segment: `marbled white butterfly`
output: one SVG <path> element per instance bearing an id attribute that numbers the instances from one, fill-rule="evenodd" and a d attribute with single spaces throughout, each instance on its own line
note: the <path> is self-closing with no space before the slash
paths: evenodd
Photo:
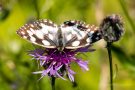
<path id="1" fill-rule="evenodd" d="M 17 32 L 17 34 L 21 36 L 22 38 L 26 39 L 32 43 L 33 43 L 40 46 L 47 48 L 56 48 L 61 51 L 65 48 L 68 49 L 76 49 L 78 48 L 85 47 L 101 39 L 101 37 L 100 30 L 96 27 L 94 25 L 90 26 L 91 25 L 86 24 L 83 22 L 75 20 L 73 21 L 66 21 L 62 24 L 61 25 L 57 25 L 51 21 L 46 19 L 41 19 L 43 20 L 38 20 L 34 22 L 26 24 L 20 28 Z"/>

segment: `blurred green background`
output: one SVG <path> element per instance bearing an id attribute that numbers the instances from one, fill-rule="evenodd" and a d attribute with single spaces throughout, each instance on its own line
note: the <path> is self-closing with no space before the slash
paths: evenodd
<path id="1" fill-rule="evenodd" d="M 114 78 L 114 90 L 135 90 L 135 23 L 135 5 L 134 0 L 0 0 L 0 90 L 51 90 L 50 81 L 49 77 L 45 77 L 41 80 L 39 82 L 37 81 L 40 77 L 40 75 L 33 75 L 32 72 L 39 70 L 36 61 L 32 60 L 30 56 L 27 53 L 27 51 L 33 49 L 33 45 L 30 43 L 22 39 L 16 34 L 16 30 L 23 25 L 28 22 L 35 20 L 39 18 L 46 18 L 51 20 L 58 24 L 62 23 L 66 20 L 82 20 L 90 24 L 94 24 L 99 26 L 103 18 L 108 15 L 114 14 L 118 14 L 122 16 L 124 21 L 125 33 L 121 40 L 113 44 L 112 50 L 113 54 Z M 72 83 L 69 80 L 65 81 L 61 79 L 56 79 L 56 90 L 109 90 L 109 68 L 107 52 L 106 48 L 106 43 L 101 39 L 100 41 L 94 44 L 93 48 L 97 48 L 95 52 L 81 54 L 77 55 L 85 60 L 89 60 L 89 66 L 90 70 L 87 72 L 82 71 L 76 64 L 72 64 L 72 69 L 78 73 L 75 76 L 75 80 L 77 84 L 77 87 L 73 87 Z"/>

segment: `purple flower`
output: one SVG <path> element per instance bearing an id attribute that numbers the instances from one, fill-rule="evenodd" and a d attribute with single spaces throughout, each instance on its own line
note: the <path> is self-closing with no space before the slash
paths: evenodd
<path id="1" fill-rule="evenodd" d="M 87 49 L 91 46 L 87 46 L 89 47 L 82 48 L 75 50 L 64 49 L 63 51 L 60 51 L 56 49 L 43 49 L 39 48 L 29 52 L 29 53 L 32 57 L 38 61 L 39 61 L 40 66 L 44 67 L 44 70 L 35 72 L 32 73 L 37 74 L 41 74 L 41 78 L 40 79 L 45 76 L 47 75 L 53 77 L 59 77 L 65 80 L 64 75 L 67 75 L 69 79 L 73 82 L 74 82 L 74 76 L 72 76 L 76 73 L 72 70 L 71 70 L 70 66 L 72 62 L 74 62 L 78 64 L 82 69 L 87 71 L 89 70 L 88 66 L 88 62 L 86 61 L 82 61 L 82 60 L 75 57 L 78 52 L 89 52 L 94 50 L 92 50 Z"/>

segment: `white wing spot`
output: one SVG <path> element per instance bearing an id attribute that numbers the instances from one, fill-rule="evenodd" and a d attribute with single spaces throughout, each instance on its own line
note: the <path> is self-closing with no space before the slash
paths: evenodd
<path id="1" fill-rule="evenodd" d="M 53 40 L 54 38 L 52 34 L 50 34 L 48 35 L 49 39 Z"/>
<path id="2" fill-rule="evenodd" d="M 32 27 L 34 27 L 34 25 L 32 24 L 29 25 Z"/>
<path id="3" fill-rule="evenodd" d="M 41 30 L 44 34 L 48 34 L 48 30 L 47 30 L 43 28 Z"/>
<path id="4" fill-rule="evenodd" d="M 91 34 L 95 33 L 93 32 L 95 31 L 90 31 Z"/>
<path id="5" fill-rule="evenodd" d="M 22 37 L 25 39 L 27 39 L 27 37 L 25 36 Z"/>
<path id="6" fill-rule="evenodd" d="M 35 42 L 37 40 L 32 36 L 30 36 L 30 41 Z"/>
<path id="7" fill-rule="evenodd" d="M 50 44 L 47 40 L 43 40 L 42 43 L 45 45 L 49 46 Z"/>
<path id="8" fill-rule="evenodd" d="M 84 31 L 80 31 L 81 36 L 84 37 L 85 37 L 86 33 Z"/>
<path id="9" fill-rule="evenodd" d="M 72 46 L 79 46 L 80 42 L 81 41 L 74 41 L 72 44 Z"/>
<path id="10" fill-rule="evenodd" d="M 75 21 L 70 21 L 73 23 L 75 23 Z"/>
<path id="11" fill-rule="evenodd" d="M 58 26 L 56 25 L 58 24 L 54 24 L 54 27 Z"/>
<path id="12" fill-rule="evenodd" d="M 76 33 L 73 29 L 72 31 L 72 34 L 75 35 L 76 35 Z"/>
<path id="13" fill-rule="evenodd" d="M 76 33 L 78 32 L 72 31 L 72 34 L 75 34 L 79 40 L 83 38 L 84 36 L 85 38 L 86 33 L 83 31 L 79 31 L 80 34 Z"/>
<path id="14" fill-rule="evenodd" d="M 30 30 L 34 35 L 35 33 L 35 29 L 34 31 L 31 27 Z"/>
<path id="15" fill-rule="evenodd" d="M 44 34 L 48 34 L 48 29 L 49 27 L 43 24 L 43 23 L 39 24 L 42 26 L 42 29 L 40 29 Z"/>
<path id="16" fill-rule="evenodd" d="M 28 29 L 24 26 L 21 28 L 26 29 Z"/>
<path id="17" fill-rule="evenodd" d="M 95 30 L 98 30 L 100 28 L 96 27 L 95 26 Z"/>
<path id="18" fill-rule="evenodd" d="M 45 22 L 47 22 L 46 18 L 44 21 Z"/>
<path id="19" fill-rule="evenodd" d="M 53 24 L 53 22 L 51 21 L 48 22 L 51 24 Z"/>
<path id="20" fill-rule="evenodd" d="M 90 24 L 86 25 L 86 28 L 90 27 L 89 26 L 89 25 Z"/>
<path id="21" fill-rule="evenodd" d="M 26 33 L 24 31 L 20 31 L 22 32 L 20 33 L 24 35 Z"/>
<path id="22" fill-rule="evenodd" d="M 71 40 L 72 36 L 72 34 L 70 34 L 66 36 L 68 41 Z"/>
<path id="23" fill-rule="evenodd" d="M 91 36 L 94 32 L 95 31 L 90 31 L 88 34 L 88 36 Z"/>
<path id="24" fill-rule="evenodd" d="M 42 23 L 39 24 L 43 27 L 46 26 Z"/>
<path id="25" fill-rule="evenodd" d="M 88 32 L 92 30 L 91 29 L 87 29 Z"/>
<path id="26" fill-rule="evenodd" d="M 90 43 L 91 41 L 90 37 L 89 39 L 88 37 L 86 40 L 87 43 Z"/>
<path id="27" fill-rule="evenodd" d="M 38 38 L 43 39 L 44 39 L 44 34 L 39 30 L 35 30 L 35 33 Z"/>
<path id="28" fill-rule="evenodd" d="M 29 30 L 27 30 L 27 33 L 31 36 L 34 34 Z"/>

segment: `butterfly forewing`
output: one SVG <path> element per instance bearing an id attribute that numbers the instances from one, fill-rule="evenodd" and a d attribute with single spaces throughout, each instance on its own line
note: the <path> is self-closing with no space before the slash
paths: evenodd
<path id="1" fill-rule="evenodd" d="M 26 39 L 31 42 L 38 45 L 48 48 L 56 48 L 57 44 L 58 46 L 57 41 L 58 43 L 57 38 L 57 36 L 58 26 L 51 21 L 46 19 L 41 19 L 43 20 L 38 20 L 34 22 L 27 24 L 26 24 L 20 28 L 17 32 L 17 34 L 21 36 L 22 38 Z"/>
<path id="2" fill-rule="evenodd" d="M 65 48 L 70 49 L 75 49 L 87 46 L 91 44 L 96 41 L 100 40 L 101 39 L 100 34 L 98 31 L 99 31 L 97 27 L 88 25 L 81 21 L 65 21 L 67 22 L 63 22 L 65 23 L 61 25 L 62 33 L 64 37 Z"/>

